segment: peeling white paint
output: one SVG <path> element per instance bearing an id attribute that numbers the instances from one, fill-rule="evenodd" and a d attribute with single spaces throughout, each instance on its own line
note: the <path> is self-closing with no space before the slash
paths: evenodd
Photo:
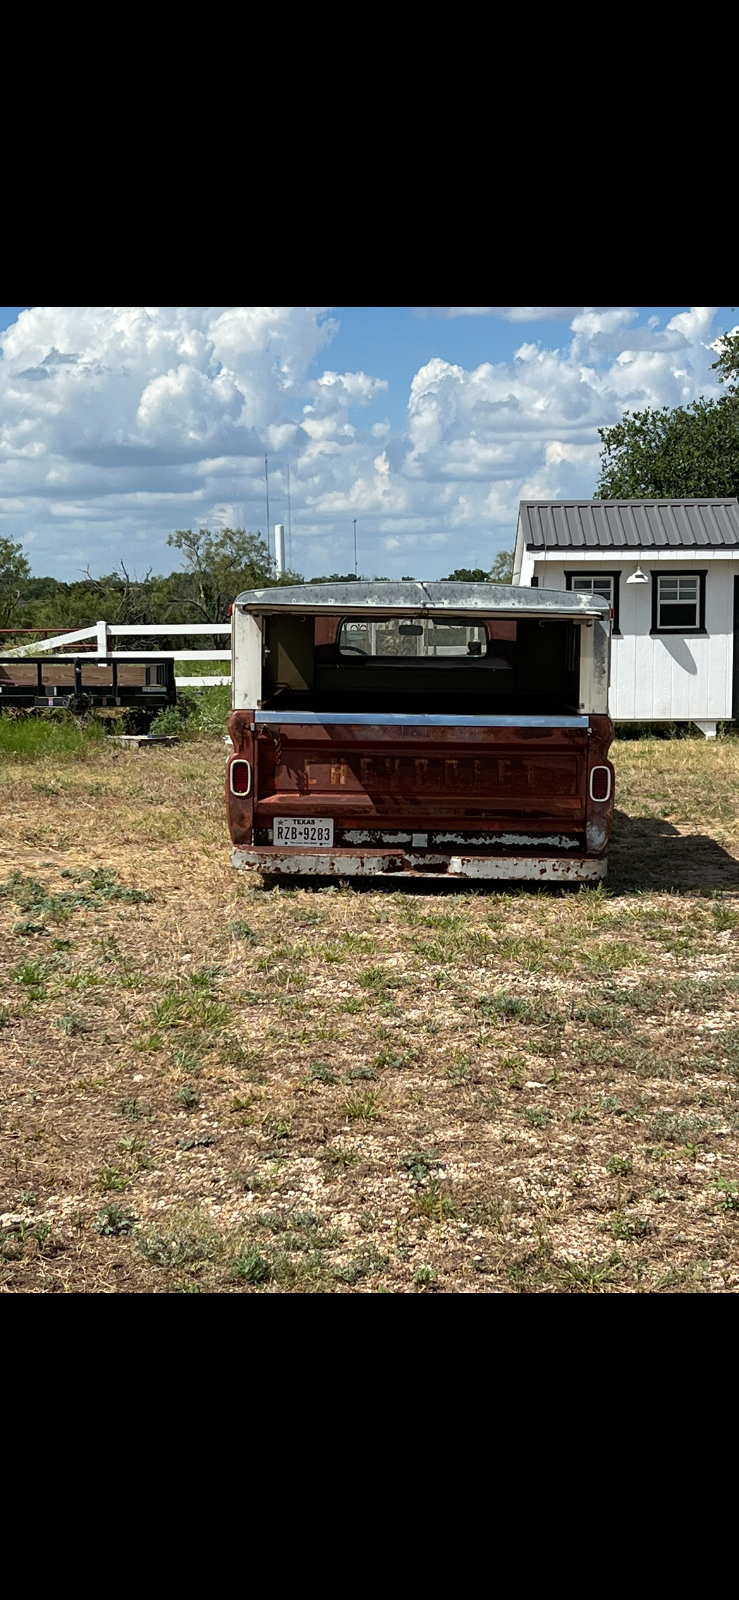
<path id="1" fill-rule="evenodd" d="M 425 849 L 423 856 L 410 851 L 404 852 L 405 859 L 415 865 L 421 868 L 425 865 L 448 865 L 451 858 L 446 852 L 442 853 L 436 853 Z"/>
<path id="2" fill-rule="evenodd" d="M 400 869 L 404 859 L 403 854 L 382 854 L 372 855 L 355 852 L 345 854 L 335 851 L 311 854 L 300 851 L 281 853 L 258 848 L 251 850 L 241 850 L 234 848 L 232 852 L 232 863 L 237 868 L 256 867 L 264 872 L 294 875 L 320 875 L 344 877 L 358 875 L 378 875 L 386 873 L 395 876 L 393 865 Z"/>
<path id="3" fill-rule="evenodd" d="M 591 860 L 584 858 L 546 858 L 526 857 L 488 858 L 452 856 L 450 862 L 450 875 L 460 875 L 473 878 L 510 879 L 525 879 L 539 881 L 594 881 L 605 877 L 607 872 L 607 859 Z"/>
<path id="4" fill-rule="evenodd" d="M 606 816 L 597 813 L 588 820 L 586 831 L 587 850 L 596 854 L 605 848 L 608 838 L 608 824 Z"/>
<path id="5" fill-rule="evenodd" d="M 349 877 L 356 876 L 383 876 L 394 879 L 427 877 L 436 881 L 452 878 L 571 882 L 596 881 L 606 877 L 607 859 L 541 857 L 419 856 L 407 853 L 325 851 L 308 854 L 301 851 L 279 853 L 262 849 L 242 850 L 233 848 L 231 861 L 236 868 L 256 868 L 267 874 Z M 448 865 L 447 873 L 425 871 L 431 864 Z"/>
<path id="6" fill-rule="evenodd" d="M 411 836 L 410 832 L 397 833 L 391 833 L 375 830 L 376 839 L 383 844 L 390 845 L 411 843 Z M 351 845 L 372 844 L 372 834 L 366 829 L 344 830 L 344 842 Z"/>
<path id="7" fill-rule="evenodd" d="M 468 835 L 458 832 L 432 832 L 425 836 L 413 835 L 407 832 L 392 833 L 381 830 L 354 829 L 343 831 L 343 843 L 351 846 L 367 844 L 377 847 L 384 845 L 411 845 L 422 848 L 421 837 L 427 837 L 435 848 L 449 844 L 467 847 L 480 846 L 520 847 L 543 850 L 576 849 L 581 842 L 576 836 L 562 835 L 535 835 L 516 833 L 504 833 Z"/>
<path id="8" fill-rule="evenodd" d="M 463 836 L 461 833 L 435 833 L 434 842 L 438 846 L 446 843 L 459 844 L 467 846 L 484 845 L 524 846 L 543 849 L 576 848 L 580 841 L 575 837 L 563 835 L 554 835 L 492 834 L 486 834 L 478 836 Z"/>

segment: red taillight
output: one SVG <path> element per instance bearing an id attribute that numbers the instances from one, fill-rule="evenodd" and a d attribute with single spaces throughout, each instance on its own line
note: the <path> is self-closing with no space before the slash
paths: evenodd
<path id="1" fill-rule="evenodd" d="M 252 773 L 250 763 L 244 759 L 237 759 L 231 762 L 230 775 L 230 787 L 233 794 L 246 795 L 250 794 Z"/>
<path id="2" fill-rule="evenodd" d="M 610 769 L 606 766 L 598 766 L 591 769 L 590 780 L 590 794 L 592 799 L 601 802 L 609 799 L 611 791 L 611 776 Z"/>

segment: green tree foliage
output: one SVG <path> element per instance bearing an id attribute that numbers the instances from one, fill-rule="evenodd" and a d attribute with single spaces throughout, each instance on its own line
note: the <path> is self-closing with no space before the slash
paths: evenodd
<path id="1" fill-rule="evenodd" d="M 252 588 L 301 583 L 303 578 L 290 571 L 277 578 L 267 544 L 260 535 L 227 528 L 214 533 L 207 529 L 194 530 L 180 530 L 169 536 L 168 545 L 180 551 L 186 562 L 184 574 L 174 574 L 165 582 L 177 588 L 176 604 L 196 620 L 218 622 L 228 621 L 229 607 L 239 592 Z"/>
<path id="2" fill-rule="evenodd" d="M 470 569 L 462 568 L 456 569 L 451 573 L 446 581 L 471 582 L 490 582 L 498 584 L 510 584 L 512 580 L 513 566 L 513 552 L 503 550 L 498 552 L 491 568 L 487 571 L 481 568 Z"/>
<path id="3" fill-rule="evenodd" d="M 217 531 L 206 529 L 175 531 L 167 543 L 182 557 L 182 567 L 166 576 L 146 572 L 140 577 L 132 574 L 122 561 L 119 570 L 94 578 L 88 570 L 77 582 L 67 583 L 48 577 L 32 577 L 20 545 L 0 539 L 0 625 L 66 631 L 93 624 L 101 617 L 110 623 L 141 624 L 141 635 L 129 642 L 154 647 L 157 641 L 147 637 L 147 624 L 228 621 L 230 603 L 245 589 L 303 583 L 302 575 L 290 570 L 278 578 L 265 540 L 259 534 L 228 528 Z M 453 581 L 509 583 L 512 575 L 512 552 L 500 551 L 490 569 L 458 569 L 450 575 Z M 309 580 L 313 583 L 354 581 L 354 574 L 334 574 Z M 5 636 L 5 649 L 12 647 L 12 640 Z M 374 581 L 390 581 L 378 576 Z M 178 642 L 186 648 L 184 637 Z"/>
<path id="4" fill-rule="evenodd" d="M 30 566 L 22 551 L 22 545 L 0 536 L 0 625 L 8 626 L 19 602 L 24 583 L 30 576 Z"/>
<path id="5" fill-rule="evenodd" d="M 358 581 L 368 581 L 353 573 L 343 574 L 334 573 L 324 576 L 315 576 L 308 580 L 310 584 L 323 583 L 335 583 L 339 582 L 344 583 Z"/>
<path id="6" fill-rule="evenodd" d="M 513 551 L 503 550 L 498 552 L 488 575 L 488 581 L 499 584 L 510 584 L 512 580 L 514 555 Z"/>
<path id="7" fill-rule="evenodd" d="M 718 370 L 720 380 L 726 383 L 727 394 L 736 394 L 739 383 L 739 333 L 724 334 L 720 343 L 717 361 L 712 364 L 714 370 Z"/>
<path id="8" fill-rule="evenodd" d="M 91 625 L 101 617 L 112 623 L 142 624 L 142 641 L 146 637 L 146 623 L 228 621 L 229 606 L 243 589 L 303 582 L 299 574 L 289 572 L 277 579 L 266 542 L 257 534 L 229 528 L 221 530 L 178 530 L 167 541 L 183 557 L 183 567 L 165 576 L 152 574 L 150 569 L 142 577 L 132 576 L 123 561 L 119 570 L 94 579 L 88 570 L 78 582 L 66 583 L 50 578 L 32 578 L 19 546 L 0 540 L 0 615 L 12 615 L 12 626 L 67 629 Z"/>
<path id="9" fill-rule="evenodd" d="M 714 366 L 727 390 L 717 400 L 701 398 L 684 407 L 652 409 L 625 415 L 619 424 L 598 430 L 603 444 L 600 476 L 594 493 L 597 499 L 644 499 L 727 497 L 739 495 L 739 333 L 723 336 Z"/>

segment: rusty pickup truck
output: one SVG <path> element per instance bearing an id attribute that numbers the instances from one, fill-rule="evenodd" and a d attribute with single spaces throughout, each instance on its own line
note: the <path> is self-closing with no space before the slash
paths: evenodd
<path id="1" fill-rule="evenodd" d="M 606 601 L 593 594 L 472 583 L 401 581 L 315 584 L 247 591 L 233 603 L 233 709 L 228 727 L 234 749 L 227 762 L 226 799 L 235 866 L 259 868 L 264 874 L 451 878 L 461 880 L 594 881 L 605 877 L 613 806 L 613 769 L 607 757 L 614 730 L 608 715 L 611 615 Z"/>

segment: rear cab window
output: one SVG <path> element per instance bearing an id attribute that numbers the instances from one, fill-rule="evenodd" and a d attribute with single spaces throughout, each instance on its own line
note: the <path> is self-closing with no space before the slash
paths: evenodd
<path id="1" fill-rule="evenodd" d="M 348 619 L 341 623 L 338 641 L 339 655 L 401 659 L 454 658 L 478 658 L 487 654 L 488 639 L 484 623 L 467 624 L 439 619 L 390 617 L 385 619 Z"/>

